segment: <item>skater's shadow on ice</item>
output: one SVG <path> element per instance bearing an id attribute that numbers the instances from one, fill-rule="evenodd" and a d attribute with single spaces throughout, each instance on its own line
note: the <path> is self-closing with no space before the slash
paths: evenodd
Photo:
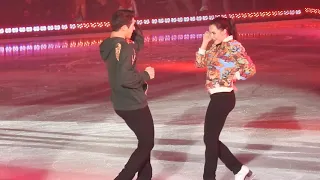
<path id="1" fill-rule="evenodd" d="M 270 112 L 265 113 L 261 115 L 255 120 L 250 122 L 245 125 L 246 128 L 252 128 L 256 129 L 250 136 L 249 140 L 261 136 L 261 132 L 258 131 L 261 129 L 283 129 L 300 130 L 301 128 L 298 121 L 293 117 L 296 113 L 296 107 L 292 106 L 285 106 L 283 107 L 279 107 L 274 109 Z M 244 149 L 253 150 L 264 150 L 262 151 L 271 150 L 272 148 L 272 144 L 252 144 L 248 143 Z M 262 154 L 239 154 L 239 158 L 244 164 L 248 164 L 249 163 L 256 158 Z M 268 138 L 277 138 L 271 135 L 272 136 L 268 136 Z M 277 139 L 272 139 L 275 140 Z"/>
<path id="2" fill-rule="evenodd" d="M 300 124 L 299 124 L 298 120 L 296 120 L 294 116 L 296 113 L 297 108 L 293 106 L 286 106 L 282 107 L 279 107 L 274 109 L 270 112 L 265 113 L 260 116 L 257 120 L 250 122 L 244 126 L 248 128 L 265 129 L 277 129 L 296 130 L 300 130 L 301 128 Z"/>
<path id="3" fill-rule="evenodd" d="M 186 162 L 194 161 L 199 162 L 198 156 L 190 157 L 188 152 L 192 146 L 200 141 L 201 143 L 203 139 L 194 139 L 194 134 L 192 131 L 197 129 L 197 125 L 202 124 L 204 119 L 201 115 L 205 113 L 205 108 L 201 107 L 194 107 L 187 110 L 180 116 L 166 123 L 165 124 L 164 129 L 169 129 L 173 127 L 178 125 L 182 127 L 185 125 L 194 125 L 194 129 L 190 127 L 187 131 L 184 127 L 180 130 L 175 129 L 174 136 L 173 139 L 164 138 L 161 137 L 156 143 L 160 145 L 185 146 L 186 147 L 179 147 L 180 150 L 175 152 L 173 151 L 153 151 L 153 157 L 158 160 L 161 165 L 163 161 L 162 170 L 156 175 L 155 179 L 164 180 L 174 175 L 180 171 L 183 167 Z M 178 136 L 176 139 L 174 137 Z M 185 132 L 188 131 L 188 133 Z"/>
<path id="4" fill-rule="evenodd" d="M 298 121 L 294 116 L 296 113 L 297 108 L 294 106 L 285 106 L 279 107 L 274 109 L 270 112 L 263 113 L 255 120 L 247 123 L 244 127 L 247 128 L 252 128 L 255 130 L 248 136 L 248 142 L 245 147 L 241 148 L 243 151 L 247 151 L 251 152 L 257 150 L 257 153 L 240 153 L 235 156 L 244 164 L 249 164 L 249 167 L 251 161 L 258 158 L 264 154 L 259 153 L 259 151 L 263 152 L 267 151 L 272 150 L 273 146 L 272 144 L 259 144 L 255 143 L 250 145 L 250 140 L 257 138 L 261 138 L 261 129 L 265 130 L 267 129 L 278 130 L 276 129 L 295 130 L 300 130 L 301 128 Z M 268 142 L 276 141 L 277 136 L 268 135 Z M 231 178 L 231 175 L 228 173 L 223 176 L 220 180 L 226 180 Z"/>

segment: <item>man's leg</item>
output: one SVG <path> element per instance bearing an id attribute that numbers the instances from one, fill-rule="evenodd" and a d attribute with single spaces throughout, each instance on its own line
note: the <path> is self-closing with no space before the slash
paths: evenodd
<path id="1" fill-rule="evenodd" d="M 116 110 L 116 113 L 125 120 L 126 123 L 129 127 L 135 134 L 138 140 L 138 146 L 136 150 L 132 154 L 124 168 L 119 174 L 115 180 L 132 180 L 136 173 L 145 167 L 146 167 L 146 170 L 140 172 L 146 173 L 151 171 L 151 165 L 148 167 L 146 164 L 150 158 L 150 154 L 152 149 L 154 145 L 154 126 L 152 116 L 150 112 L 148 105 L 147 107 L 141 109 L 130 111 L 120 111 Z M 140 173 L 140 176 L 142 177 L 148 176 L 145 180 L 151 180 L 151 173 L 145 175 Z"/>
<path id="2" fill-rule="evenodd" d="M 139 170 L 138 175 L 138 176 L 137 180 L 151 180 L 152 174 L 152 168 L 150 160 L 150 158 L 151 154 L 148 159 L 145 163 L 143 167 Z"/>

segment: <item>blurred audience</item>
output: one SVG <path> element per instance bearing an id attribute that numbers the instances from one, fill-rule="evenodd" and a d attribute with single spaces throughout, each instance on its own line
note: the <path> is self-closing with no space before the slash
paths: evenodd
<path id="1" fill-rule="evenodd" d="M 106 21 L 110 19 L 112 13 L 118 9 L 127 9 L 135 11 L 135 15 L 140 18 L 143 17 L 149 18 L 158 17 L 172 17 L 189 16 L 226 13 L 245 12 L 266 10 L 273 9 L 284 9 L 310 7 L 320 7 L 320 0 L 310 0 L 306 2 L 302 0 L 295 0 L 289 3 L 279 0 L 244 0 L 240 1 L 226 0 L 1 0 L 0 7 L 0 17 L 11 17 L 9 18 L 0 18 L 0 26 L 19 25 L 28 25 L 39 24 L 76 22 L 97 21 Z"/>

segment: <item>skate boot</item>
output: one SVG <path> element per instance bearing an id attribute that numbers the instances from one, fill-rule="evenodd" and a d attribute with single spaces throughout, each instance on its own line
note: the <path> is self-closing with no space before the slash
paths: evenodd
<path id="1" fill-rule="evenodd" d="M 253 174 L 251 170 L 246 166 L 243 165 L 241 168 L 241 169 L 235 176 L 235 180 L 253 180 L 254 175 Z"/>

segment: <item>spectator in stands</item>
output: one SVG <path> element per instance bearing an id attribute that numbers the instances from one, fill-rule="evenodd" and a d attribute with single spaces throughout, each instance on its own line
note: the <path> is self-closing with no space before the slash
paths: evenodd
<path id="1" fill-rule="evenodd" d="M 70 22 L 71 19 L 69 18 L 71 17 L 68 12 L 69 7 L 67 6 L 71 6 L 69 2 L 65 0 L 41 0 L 42 3 L 43 13 L 41 16 L 44 18 L 47 23 L 55 23 Z"/>
<path id="2" fill-rule="evenodd" d="M 76 19 L 76 21 L 82 21 L 86 19 L 86 14 L 87 16 L 86 11 L 87 13 L 86 4 L 86 0 L 74 0 L 75 6 L 75 10 L 73 16 L 74 19 Z"/>
<path id="3" fill-rule="evenodd" d="M 196 15 L 196 12 L 195 7 L 192 1 L 193 0 L 166 0 L 168 1 L 168 5 L 167 7 L 169 14 L 169 16 L 185 16 L 183 15 L 191 16 Z M 184 6 L 186 11 L 185 12 L 183 8 L 181 8 L 181 4 L 182 5 Z"/>
<path id="4" fill-rule="evenodd" d="M 87 9 L 88 9 L 88 15 L 87 19 L 91 21 L 105 21 L 110 20 L 110 18 L 112 14 L 119 6 L 117 2 L 113 0 L 112 1 L 108 0 L 95 0 L 91 2 Z"/>
<path id="5" fill-rule="evenodd" d="M 41 23 L 40 21 L 42 20 L 41 16 L 43 8 L 41 8 L 41 5 L 39 0 L 24 0 L 21 7 L 22 9 L 22 23 L 24 24 L 28 24 Z"/>
<path id="6" fill-rule="evenodd" d="M 138 10 L 137 5 L 135 0 L 117 0 L 119 4 L 119 10 L 124 9 L 131 10 L 135 12 L 135 16 L 136 18 L 139 14 L 138 15 Z"/>
<path id="7" fill-rule="evenodd" d="M 200 11 L 201 12 L 208 11 L 209 9 L 208 0 L 202 0 Z"/>
<path id="8" fill-rule="evenodd" d="M 230 13 L 231 9 L 231 0 L 223 0 L 223 8 L 225 13 Z"/>

